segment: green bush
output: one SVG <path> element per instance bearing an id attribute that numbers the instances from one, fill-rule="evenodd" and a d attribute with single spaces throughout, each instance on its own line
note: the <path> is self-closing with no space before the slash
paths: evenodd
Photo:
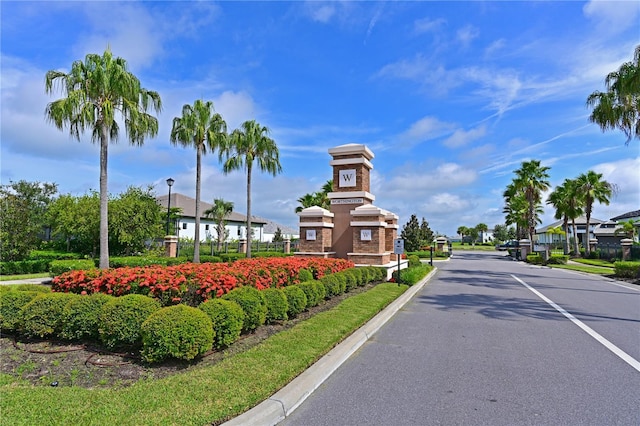
<path id="1" fill-rule="evenodd" d="M 124 256 L 122 257 L 110 257 L 109 262 L 111 268 L 130 267 L 141 267 L 155 265 L 161 265 L 166 266 L 169 264 L 169 260 L 171 260 L 174 258 L 164 257 L 140 256 Z"/>
<path id="2" fill-rule="evenodd" d="M 244 286 L 233 289 L 233 290 L 223 296 L 223 299 L 233 301 L 239 304 L 246 315 L 243 322 L 243 332 L 250 332 L 254 330 L 265 323 L 266 319 L 267 309 L 263 296 L 256 288 L 248 286 Z"/>
<path id="3" fill-rule="evenodd" d="M 288 306 L 287 314 L 289 318 L 295 318 L 298 314 L 306 309 L 307 305 L 307 298 L 305 292 L 297 285 L 293 285 L 282 288 L 287 300 Z"/>
<path id="4" fill-rule="evenodd" d="M 327 291 L 326 287 L 322 281 L 318 280 L 311 281 L 316 293 L 318 296 L 318 301 L 315 305 L 319 304 L 324 301 L 327 296 Z"/>
<path id="5" fill-rule="evenodd" d="M 50 260 L 24 260 L 22 261 L 14 261 L 0 262 L 0 275 L 19 275 L 48 272 Z"/>
<path id="6" fill-rule="evenodd" d="M 261 291 L 267 308 L 266 323 L 273 323 L 277 321 L 283 321 L 288 319 L 287 313 L 289 308 L 287 299 L 283 291 L 277 288 L 269 288 Z"/>
<path id="7" fill-rule="evenodd" d="M 3 291 L 0 295 L 0 329 L 5 332 L 11 332 L 16 331 L 19 324 L 21 310 L 25 305 L 33 300 L 39 293 L 34 291 Z M 4 288 L 7 286 L 1 286 Z"/>
<path id="8" fill-rule="evenodd" d="M 367 284 L 364 280 L 365 278 L 363 274 L 362 268 L 353 268 L 348 270 L 350 273 L 355 276 L 356 280 L 358 286 L 364 286 Z"/>
<path id="9" fill-rule="evenodd" d="M 420 258 L 416 255 L 409 255 L 408 258 L 408 266 L 409 268 L 413 267 L 417 267 L 421 265 L 421 263 Z"/>
<path id="10" fill-rule="evenodd" d="M 221 349 L 229 346 L 237 340 L 241 333 L 245 315 L 240 305 L 234 301 L 222 299 L 211 299 L 197 306 L 211 318 L 214 334 L 214 341 L 213 346 L 217 349 Z"/>
<path id="11" fill-rule="evenodd" d="M 400 273 L 400 279 L 399 283 L 406 284 L 410 286 L 416 284 L 428 274 L 433 268 L 432 266 L 425 264 L 418 267 L 403 269 Z M 394 281 L 398 283 L 398 276 L 397 271 L 394 271 L 392 275 Z"/>
<path id="12" fill-rule="evenodd" d="M 200 262 L 203 263 L 218 263 L 222 262 L 222 258 L 219 256 L 204 255 L 200 255 Z"/>
<path id="13" fill-rule="evenodd" d="M 336 275 L 340 275 L 344 277 L 346 285 L 345 291 L 348 292 L 357 287 L 357 278 L 350 268 L 349 269 L 337 273 Z"/>
<path id="14" fill-rule="evenodd" d="M 298 278 L 300 282 L 310 281 L 314 279 L 313 274 L 310 270 L 306 269 L 301 269 L 298 274 Z"/>
<path id="15" fill-rule="evenodd" d="M 63 311 L 66 304 L 79 296 L 71 293 L 41 293 L 28 303 L 21 309 L 19 323 L 19 332 L 23 335 L 30 338 L 37 337 L 41 338 L 57 336 L 61 332 L 63 325 Z"/>
<path id="16" fill-rule="evenodd" d="M 552 254 L 548 260 L 547 260 L 546 264 L 567 264 L 569 257 L 570 256 L 566 255 Z"/>
<path id="17" fill-rule="evenodd" d="M 196 308 L 183 305 L 176 305 L 159 309 L 152 314 L 141 324 L 142 347 L 141 356 L 144 361 L 152 363 L 171 358 L 190 360 L 207 352 L 212 347 L 214 336 L 212 321 L 206 313 Z"/>
<path id="18" fill-rule="evenodd" d="M 540 265 L 544 264 L 544 262 L 541 256 L 537 254 L 528 254 L 527 257 L 526 262 L 531 264 Z"/>
<path id="19" fill-rule="evenodd" d="M 615 276 L 625 278 L 636 278 L 640 277 L 640 262 L 634 261 L 616 261 L 614 265 Z"/>
<path id="20" fill-rule="evenodd" d="M 86 270 L 95 269 L 96 267 L 93 260 L 85 260 L 81 259 L 79 260 L 57 260 L 51 261 L 49 267 L 49 271 L 51 276 L 57 276 L 65 272 L 68 272 L 74 270 Z"/>
<path id="21" fill-rule="evenodd" d="M 328 299 L 340 295 L 344 293 L 346 289 L 346 283 L 344 280 L 342 281 L 334 274 L 333 274 L 323 276 L 320 280 L 326 289 L 326 293 L 325 298 Z"/>
<path id="22" fill-rule="evenodd" d="M 50 250 L 32 250 L 29 255 L 28 260 L 45 260 L 49 261 L 54 260 L 67 260 L 78 259 L 82 258 L 82 255 L 78 253 Z"/>
<path id="23" fill-rule="evenodd" d="M 246 254 L 242 253 L 223 253 L 219 255 L 221 256 L 220 257 L 223 262 L 233 262 L 233 261 L 246 258 Z"/>
<path id="24" fill-rule="evenodd" d="M 297 285 L 303 292 L 305 294 L 307 301 L 306 308 L 317 306 L 320 302 L 320 301 L 324 299 L 324 290 L 322 295 L 321 297 L 317 290 L 316 281 L 312 280 L 303 282 Z M 323 291 L 324 287 L 323 285 Z"/>
<path id="25" fill-rule="evenodd" d="M 51 288 L 47 285 L 27 283 L 19 284 L 0 285 L 0 289 L 7 291 L 17 290 L 18 291 L 31 291 L 39 293 L 51 293 Z"/>
<path id="26" fill-rule="evenodd" d="M 369 266 L 365 268 L 368 270 L 369 282 L 371 282 L 386 281 L 386 268 L 384 268 L 373 266 Z M 423 264 L 421 264 L 418 259 L 418 264 L 417 262 L 416 266 L 420 266 Z"/>
<path id="27" fill-rule="evenodd" d="M 96 293 L 91 295 L 82 295 L 69 301 L 63 309 L 62 320 L 63 324 L 60 334 L 61 338 L 72 340 L 81 340 L 85 339 L 94 340 L 98 340 L 99 336 L 98 330 L 99 320 L 99 315 L 104 304 L 113 299 L 113 297 L 102 293 Z"/>
<path id="28" fill-rule="evenodd" d="M 140 327 L 145 320 L 154 312 L 161 308 L 160 302 L 147 296 L 135 294 L 131 294 L 125 296 L 113 298 L 103 305 L 99 315 L 99 333 L 100 339 L 107 347 L 111 348 L 126 345 L 131 345 L 138 346 L 141 342 Z"/>

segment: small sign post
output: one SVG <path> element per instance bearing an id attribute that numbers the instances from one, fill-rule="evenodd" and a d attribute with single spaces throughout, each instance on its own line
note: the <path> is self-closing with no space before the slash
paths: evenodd
<path id="1" fill-rule="evenodd" d="M 404 239 L 399 238 L 394 240 L 394 254 L 396 254 L 398 259 L 398 268 L 397 277 L 398 285 L 400 285 L 400 272 L 401 260 L 401 256 L 404 252 Z"/>

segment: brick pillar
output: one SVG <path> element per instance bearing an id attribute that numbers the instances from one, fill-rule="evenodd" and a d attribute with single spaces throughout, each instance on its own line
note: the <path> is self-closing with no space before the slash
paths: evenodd
<path id="1" fill-rule="evenodd" d="M 299 224 L 300 230 L 299 250 L 295 255 L 321 255 L 326 257 L 329 253 L 333 253 L 332 246 L 332 242 L 334 223 L 334 214 L 318 206 L 313 206 L 302 210 L 299 214 L 300 220 Z"/>
<path id="2" fill-rule="evenodd" d="M 624 238 L 620 242 L 622 246 L 622 260 L 626 261 L 631 259 L 631 248 L 633 244 L 633 240 L 628 238 Z"/>
<path id="3" fill-rule="evenodd" d="M 385 232 L 385 252 L 390 252 L 390 259 L 393 261 L 397 260 L 397 255 L 393 254 L 394 248 L 394 241 L 397 237 L 398 226 L 399 228 L 398 222 L 399 216 L 391 212 L 387 212 L 385 216 L 386 227 Z"/>
<path id="4" fill-rule="evenodd" d="M 595 251 L 597 246 L 598 241 L 596 238 L 592 238 L 590 239 L 589 240 L 589 248 L 590 252 L 591 252 Z"/>
<path id="5" fill-rule="evenodd" d="M 239 245 L 238 250 L 239 253 L 245 253 L 246 255 L 247 247 L 247 240 L 243 238 L 242 237 L 239 241 Z"/>
<path id="6" fill-rule="evenodd" d="M 285 254 L 289 254 L 291 249 L 291 240 L 287 238 L 287 239 L 284 240 L 284 252 Z"/>
<path id="7" fill-rule="evenodd" d="M 520 256 L 521 260 L 526 260 L 528 254 L 530 254 L 531 248 L 531 240 L 527 239 L 520 239 L 519 242 Z"/>
<path id="8" fill-rule="evenodd" d="M 436 238 L 437 251 L 442 251 L 440 252 L 448 251 L 447 241 L 446 237 L 441 236 Z M 445 248 L 445 247 L 447 247 L 446 251 Z"/>
<path id="9" fill-rule="evenodd" d="M 164 240 L 165 248 L 165 255 L 168 257 L 174 257 L 174 259 L 177 255 L 177 251 L 178 237 L 176 236 L 166 236 Z"/>

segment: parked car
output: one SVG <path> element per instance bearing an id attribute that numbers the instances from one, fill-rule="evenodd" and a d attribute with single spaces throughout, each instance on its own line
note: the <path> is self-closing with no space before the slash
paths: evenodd
<path id="1" fill-rule="evenodd" d="M 496 250 L 502 251 L 506 251 L 506 250 L 519 248 L 519 242 L 516 240 L 510 240 L 500 245 L 496 245 Z"/>

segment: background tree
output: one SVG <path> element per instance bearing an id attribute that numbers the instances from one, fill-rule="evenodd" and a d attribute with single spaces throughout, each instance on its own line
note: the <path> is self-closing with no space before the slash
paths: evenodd
<path id="1" fill-rule="evenodd" d="M 301 197 L 297 200 L 301 205 L 296 208 L 296 213 L 298 213 L 304 209 L 310 207 L 314 206 L 318 206 L 328 210 L 330 209 L 330 200 L 327 195 L 333 190 L 333 180 L 328 180 L 323 186 L 321 190 L 317 192 L 313 193 L 308 193 Z"/>
<path id="2" fill-rule="evenodd" d="M 195 229 L 193 263 L 200 263 L 200 221 L 201 217 L 200 200 L 201 178 L 201 157 L 207 153 L 223 147 L 227 138 L 227 129 L 226 124 L 221 115 L 214 112 L 213 102 L 209 101 L 196 100 L 193 105 L 184 104 L 182 111 L 182 117 L 174 117 L 170 139 L 172 144 L 195 148 L 196 154 Z"/>
<path id="3" fill-rule="evenodd" d="M 475 229 L 478 231 L 479 237 L 481 240 L 478 242 L 483 243 L 484 243 L 482 236 L 484 233 L 488 232 L 488 227 L 487 225 L 483 223 L 480 223 L 475 226 Z"/>
<path id="4" fill-rule="evenodd" d="M 110 230 L 111 240 L 115 242 L 117 252 L 127 255 L 145 250 L 147 243 L 162 236 L 164 232 L 162 218 L 162 207 L 158 204 L 152 187 L 144 188 L 131 186 L 124 192 L 110 202 Z"/>
<path id="5" fill-rule="evenodd" d="M 216 223 L 216 230 L 217 250 L 221 252 L 221 247 L 228 235 L 225 218 L 233 211 L 234 203 L 220 198 L 214 199 L 212 207 L 203 213 L 208 217 L 213 218 Z"/>
<path id="6" fill-rule="evenodd" d="M 479 230 L 475 227 L 471 227 L 473 228 L 468 228 L 467 234 L 473 246 L 475 247 L 475 243 L 476 243 L 479 237 Z"/>
<path id="7" fill-rule="evenodd" d="M 603 131 L 618 129 L 624 132 L 627 137 L 626 145 L 634 138 L 640 139 L 640 44 L 635 49 L 633 61 L 623 63 L 618 70 L 608 74 L 605 80 L 606 92 L 594 91 L 587 99 L 587 106 L 593 108 L 589 120 L 594 123 L 598 124 Z"/>
<path id="8" fill-rule="evenodd" d="M 514 172 L 516 176 L 513 180 L 513 185 L 514 197 L 521 196 L 525 199 L 527 204 L 526 217 L 528 236 L 531 246 L 531 250 L 533 250 L 533 238 L 536 226 L 540 221 L 539 216 L 542 212 L 541 201 L 542 193 L 550 187 L 548 171 L 550 167 L 541 166 L 541 162 L 537 160 L 532 160 L 527 162 L 523 162 L 520 168 Z"/>
<path id="9" fill-rule="evenodd" d="M 108 223 L 108 196 L 107 173 L 108 143 L 117 141 L 120 131 L 116 116 L 121 116 L 125 124 L 126 133 L 131 144 L 142 145 L 146 136 L 155 136 L 158 131 L 158 120 L 147 112 L 150 106 L 158 113 L 161 109 L 161 100 L 158 93 L 141 87 L 140 81 L 127 70 L 127 62 L 119 57 L 114 57 L 108 48 L 102 56 L 95 54 L 87 54 L 84 61 L 75 61 L 69 74 L 53 70 L 47 72 L 45 79 L 45 89 L 47 93 L 52 93 L 56 84 L 65 97 L 48 104 L 46 110 L 47 119 L 62 131 L 68 125 L 72 137 L 80 141 L 80 134 L 89 128 L 92 133 L 92 141 L 100 143 L 100 268 L 109 268 Z"/>
<path id="10" fill-rule="evenodd" d="M 573 226 L 574 244 L 574 253 L 578 254 L 577 228 L 575 223 L 575 219 L 582 215 L 583 211 L 581 207 L 581 203 L 577 185 L 574 180 L 566 179 L 561 186 L 557 186 L 549 196 L 546 203 L 553 205 L 555 209 L 555 219 L 563 219 L 563 228 L 565 235 L 564 254 L 568 254 L 570 241 L 569 234 L 569 221 L 571 221 Z"/>
<path id="11" fill-rule="evenodd" d="M 225 174 L 229 173 L 234 170 L 244 169 L 247 176 L 247 236 L 249 244 L 247 244 L 247 258 L 251 258 L 251 236 L 252 232 L 251 213 L 251 186 L 253 163 L 257 162 L 259 170 L 270 173 L 274 176 L 282 170 L 279 160 L 279 151 L 275 141 L 268 136 L 270 131 L 267 127 L 259 124 L 253 120 L 243 122 L 241 128 L 234 130 L 220 154 L 227 156 L 223 168 Z"/>
<path id="12" fill-rule="evenodd" d="M 468 228 L 465 226 L 461 226 L 457 228 L 457 234 L 461 236 L 461 240 L 463 241 L 468 232 Z"/>
<path id="13" fill-rule="evenodd" d="M 434 240 L 434 234 L 425 218 L 423 216 L 420 226 L 420 239 L 421 239 L 420 243 L 421 247 L 424 246 L 431 245 Z"/>
<path id="14" fill-rule="evenodd" d="M 276 243 L 277 242 L 283 242 L 284 240 L 280 227 L 277 227 L 276 232 L 275 230 L 274 236 L 272 240 L 272 242 Z"/>
<path id="15" fill-rule="evenodd" d="M 170 207 L 169 212 L 169 235 L 177 235 L 176 225 L 178 220 L 181 216 L 182 208 L 178 207 Z M 162 209 L 161 216 L 162 223 L 166 226 L 167 220 L 167 211 L 164 209 Z"/>
<path id="16" fill-rule="evenodd" d="M 45 214 L 57 191 L 57 185 L 53 183 L 29 182 L 22 180 L 0 186 L 0 254 L 3 261 L 12 261 L 25 259 L 29 254 L 31 250 L 38 248 L 42 238 L 47 223 Z"/>
<path id="17" fill-rule="evenodd" d="M 636 240 L 636 236 L 638 232 L 638 223 L 640 223 L 640 220 L 630 220 L 632 219 L 619 223 L 619 227 L 615 231 L 615 235 L 619 235 L 621 234 L 631 239 Z"/>
<path id="18" fill-rule="evenodd" d="M 421 236 L 420 225 L 417 218 L 415 214 L 412 214 L 409 220 L 403 227 L 401 233 L 401 238 L 404 239 L 404 247 L 407 252 L 411 252 L 420 250 L 421 244 Z"/>
<path id="19" fill-rule="evenodd" d="M 602 179 L 603 175 L 590 170 L 586 173 L 583 173 L 576 179 L 577 191 L 580 194 L 583 201 L 584 211 L 586 218 L 586 237 L 588 240 L 590 233 L 590 223 L 594 202 L 609 205 L 610 198 L 613 194 L 613 185 Z M 585 252 L 588 256 L 590 252 L 590 247 L 587 240 L 585 242 Z"/>
<path id="20" fill-rule="evenodd" d="M 500 224 L 496 224 L 492 230 L 494 238 L 497 242 L 503 243 L 511 239 L 515 238 L 515 231 L 512 227 L 508 227 L 505 225 Z"/>
<path id="21" fill-rule="evenodd" d="M 100 241 L 100 196 L 98 192 L 93 191 L 81 196 L 62 195 L 53 201 L 49 207 L 48 214 L 52 232 L 52 237 L 62 249 L 95 257 L 98 252 Z"/>

